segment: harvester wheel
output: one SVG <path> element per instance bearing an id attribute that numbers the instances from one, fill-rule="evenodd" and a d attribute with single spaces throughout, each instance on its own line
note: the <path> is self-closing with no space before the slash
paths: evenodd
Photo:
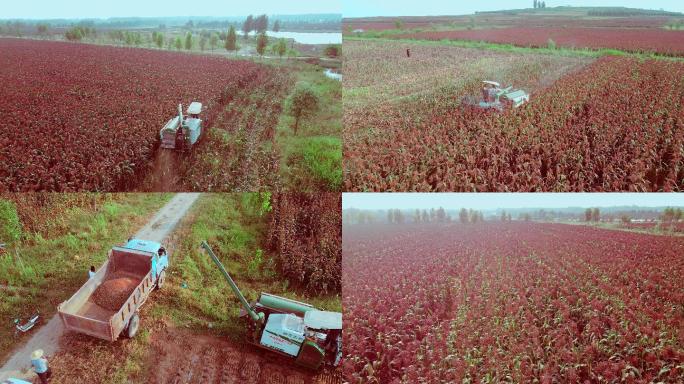
<path id="1" fill-rule="evenodd" d="M 156 289 L 160 290 L 163 286 L 165 282 L 165 270 L 160 273 L 160 274 L 157 281 Z"/>
<path id="2" fill-rule="evenodd" d="M 137 313 L 133 315 L 129 321 L 128 325 L 126 328 L 125 333 L 126 337 L 131 338 L 135 337 L 138 331 L 139 327 L 140 320 L 138 315 Z"/>

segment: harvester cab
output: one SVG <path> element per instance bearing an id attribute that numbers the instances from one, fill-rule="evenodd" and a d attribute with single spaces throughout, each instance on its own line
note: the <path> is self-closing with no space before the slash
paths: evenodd
<path id="1" fill-rule="evenodd" d="M 481 109 L 501 111 L 508 109 L 516 108 L 525 104 L 529 101 L 529 94 L 522 90 L 516 90 L 511 86 L 504 88 L 497 82 L 485 80 L 483 83 L 482 94 L 483 96 L 481 101 L 475 105 Z"/>
<path id="2" fill-rule="evenodd" d="M 257 302 L 249 304 L 220 261 L 207 243 L 203 241 L 202 245 L 222 273 L 234 293 L 240 301 L 243 307 L 240 312 L 240 317 L 246 320 L 248 342 L 258 347 L 271 351 L 295 361 L 296 364 L 315 370 L 327 365 L 336 366 L 340 363 L 342 356 L 342 314 L 338 312 L 320 311 L 309 304 L 262 292 Z"/>
<path id="3" fill-rule="evenodd" d="M 199 140 L 202 132 L 202 121 L 200 117 L 203 105 L 199 102 L 193 102 L 188 106 L 186 116 L 183 115 L 182 104 L 178 104 L 178 115 L 168 121 L 160 131 L 161 147 L 166 149 L 187 150 L 191 149 L 194 144 Z"/>

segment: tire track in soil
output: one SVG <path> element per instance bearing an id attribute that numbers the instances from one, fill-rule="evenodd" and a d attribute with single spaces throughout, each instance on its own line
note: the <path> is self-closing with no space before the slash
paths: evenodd
<path id="1" fill-rule="evenodd" d="M 148 353 L 151 358 L 148 362 L 149 366 L 155 367 L 147 384 L 236 384 L 240 383 L 255 384 L 341 384 L 341 376 L 339 372 L 324 371 L 316 372 L 297 367 L 293 363 L 284 358 L 275 363 L 269 354 L 249 345 L 235 345 L 224 339 L 206 335 L 197 335 L 181 329 L 168 328 L 153 335 Z"/>

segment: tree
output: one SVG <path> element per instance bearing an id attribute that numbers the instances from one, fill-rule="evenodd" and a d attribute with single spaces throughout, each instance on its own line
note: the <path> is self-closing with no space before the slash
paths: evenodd
<path id="1" fill-rule="evenodd" d="M 535 0 L 533 2 L 533 8 L 535 8 L 535 10 L 538 6 L 538 2 L 539 1 Z"/>
<path id="2" fill-rule="evenodd" d="M 523 216 L 523 220 L 528 222 L 531 221 L 531 217 L 529 213 L 525 213 Z"/>
<path id="3" fill-rule="evenodd" d="M 469 218 L 468 211 L 464 208 L 462 208 L 459 212 L 459 219 L 462 224 L 466 224 L 469 222 Z"/>
<path id="4" fill-rule="evenodd" d="M 268 19 L 267 15 L 263 14 L 257 17 L 253 22 L 253 29 L 258 33 L 264 33 L 267 31 L 268 25 Z"/>
<path id="5" fill-rule="evenodd" d="M 624 224 L 629 224 L 631 222 L 631 218 L 627 215 L 626 214 L 622 214 L 621 217 L 621 222 Z"/>
<path id="6" fill-rule="evenodd" d="M 280 21 L 278 20 L 276 20 L 273 25 L 272 31 L 273 30 L 275 32 L 279 32 L 281 27 L 280 25 Z"/>
<path id="7" fill-rule="evenodd" d="M 74 27 L 72 28 L 71 28 L 65 32 L 65 38 L 70 41 L 81 41 L 85 35 L 83 28 L 79 27 Z"/>
<path id="8" fill-rule="evenodd" d="M 249 34 L 254 28 L 253 23 L 254 25 L 254 22 L 253 15 L 249 15 L 246 19 L 243 24 L 242 30 L 245 38 L 246 39 L 248 38 Z"/>
<path id="9" fill-rule="evenodd" d="M 592 221 L 597 222 L 600 220 L 600 212 L 599 208 L 594 208 L 592 212 Z"/>
<path id="10" fill-rule="evenodd" d="M 216 33 L 212 33 L 210 39 L 210 44 L 212 51 L 215 49 L 218 44 L 219 37 Z"/>
<path id="11" fill-rule="evenodd" d="M 257 53 L 262 57 L 265 51 L 265 50 L 268 43 L 268 38 L 265 33 L 260 33 L 257 38 L 257 47 L 256 45 Z"/>
<path id="12" fill-rule="evenodd" d="M 421 216 L 421 221 L 425 223 L 429 222 L 429 216 L 426 210 L 423 210 Z"/>
<path id="13" fill-rule="evenodd" d="M 479 214 L 478 212 L 472 209 L 469 210 L 470 222 L 473 223 L 477 223 L 479 220 L 480 219 Z"/>
<path id="14" fill-rule="evenodd" d="M 394 222 L 394 210 L 392 209 L 388 209 L 387 214 L 387 220 L 390 224 Z"/>
<path id="15" fill-rule="evenodd" d="M 36 26 L 38 34 L 42 35 L 46 35 L 48 30 L 48 25 L 46 24 L 37 24 L 37 26 Z"/>
<path id="16" fill-rule="evenodd" d="M 403 29 L 403 22 L 400 20 L 396 20 L 394 24 L 395 24 L 395 29 L 399 29 L 399 30 Z"/>
<path id="17" fill-rule="evenodd" d="M 338 57 L 340 54 L 341 46 L 338 44 L 333 44 L 327 46 L 324 51 L 324 54 L 329 57 Z"/>
<path id="18" fill-rule="evenodd" d="M 396 209 L 394 213 L 394 217 L 397 224 L 404 224 L 405 220 L 405 218 L 403 214 L 400 209 Z"/>
<path id="19" fill-rule="evenodd" d="M 289 112 L 295 120 L 293 128 L 294 128 L 294 134 L 297 135 L 300 121 L 316 112 L 319 107 L 319 96 L 308 86 L 299 85 L 296 88 L 291 97 L 289 105 Z"/>
<path id="20" fill-rule="evenodd" d="M 590 222 L 592 218 L 592 210 L 591 208 L 587 208 L 585 211 L 585 220 L 586 222 Z"/>
<path id="21" fill-rule="evenodd" d="M 201 36 L 199 42 L 200 47 L 201 51 L 205 51 L 204 50 L 208 41 L 206 37 L 205 36 Z"/>
<path id="22" fill-rule="evenodd" d="M 155 41 L 156 45 L 160 48 L 162 48 L 164 43 L 164 37 L 163 33 L 159 32 L 156 35 Z"/>
<path id="23" fill-rule="evenodd" d="M 176 37 L 175 42 L 175 47 L 178 51 L 179 50 L 182 48 L 182 41 L 180 37 Z"/>
<path id="24" fill-rule="evenodd" d="M 237 50 L 236 39 L 237 41 L 236 32 L 234 26 L 231 26 L 229 31 L 226 37 L 225 44 L 225 49 L 229 51 L 235 51 Z"/>
<path id="25" fill-rule="evenodd" d="M 280 39 L 279 39 L 277 44 L 275 47 L 276 52 L 282 60 L 282 56 L 287 52 L 287 47 L 286 40 L 282 38 Z"/>
<path id="26" fill-rule="evenodd" d="M 192 48 L 193 43 L 192 38 L 192 34 L 191 32 L 187 32 L 185 40 L 185 44 L 184 46 L 186 50 L 191 50 Z"/>
<path id="27" fill-rule="evenodd" d="M 545 1 L 542 1 L 541 4 L 540 8 L 546 8 L 546 6 Z"/>
<path id="28" fill-rule="evenodd" d="M 446 213 L 443 207 L 439 207 L 436 213 L 436 217 L 438 222 L 444 222 L 446 218 Z"/>

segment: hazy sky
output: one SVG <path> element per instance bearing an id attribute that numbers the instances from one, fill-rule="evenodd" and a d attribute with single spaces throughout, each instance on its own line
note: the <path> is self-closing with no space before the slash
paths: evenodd
<path id="1" fill-rule="evenodd" d="M 391 0 L 341 0 L 343 17 L 382 16 L 406 16 L 413 15 L 417 16 L 432 15 L 450 15 L 471 14 L 477 11 L 488 11 L 506 9 L 531 8 L 534 0 L 488 0 L 484 1 L 444 0 Z M 568 5 L 575 6 L 623 6 L 636 8 L 657 9 L 663 9 L 667 11 L 684 12 L 684 1 L 679 0 L 551 0 L 546 0 L 547 7 Z"/>
<path id="2" fill-rule="evenodd" d="M 443 207 L 447 209 L 470 208 L 477 209 L 522 208 L 602 207 L 632 205 L 649 206 L 684 206 L 684 193 L 677 193 L 343 193 L 343 208 L 377 209 L 398 208 L 423 208 Z"/>
<path id="3" fill-rule="evenodd" d="M 130 0 L 105 1 L 89 0 L 32 0 L 18 1 L 5 1 L 0 11 L 0 19 L 15 18 L 30 18 L 37 19 L 60 18 L 100 18 L 136 16 L 140 17 L 161 16 L 244 16 L 250 14 L 294 14 L 317 13 L 341 13 L 341 0 L 269 0 L 247 1 L 225 0 L 154 0 L 150 1 Z"/>

